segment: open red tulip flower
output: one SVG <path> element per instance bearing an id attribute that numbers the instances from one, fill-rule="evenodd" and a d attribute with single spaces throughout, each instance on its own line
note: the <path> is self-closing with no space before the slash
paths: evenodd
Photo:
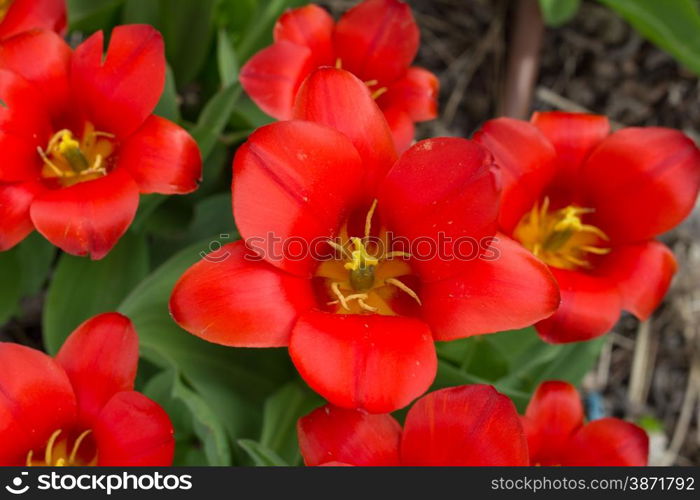
<path id="1" fill-rule="evenodd" d="M 42 29 L 54 31 L 60 34 L 65 32 L 67 23 L 66 16 L 66 0 L 0 0 L 0 41 L 20 33 L 34 29 Z"/>
<path id="2" fill-rule="evenodd" d="M 0 466 L 167 466 L 172 464 L 174 449 L 173 429 L 169 417 L 159 405 L 133 389 L 138 360 L 138 337 L 129 319 L 117 313 L 105 313 L 87 320 L 69 336 L 55 359 L 37 350 L 14 343 L 0 343 Z"/>
<path id="3" fill-rule="evenodd" d="M 254 55 L 243 67 L 240 74 L 241 84 L 249 95 L 266 113 L 280 120 L 292 119 L 295 96 L 305 78 L 315 69 L 324 66 L 332 66 L 348 70 L 364 81 L 384 113 L 392 131 L 397 149 L 403 152 L 414 139 L 414 123 L 434 119 L 437 115 L 437 98 L 439 83 L 434 74 L 420 67 L 410 66 L 418 50 L 420 34 L 409 6 L 398 0 L 366 0 L 347 11 L 336 24 L 327 11 L 315 4 L 291 10 L 281 16 L 274 29 L 274 44 Z"/>
<path id="4" fill-rule="evenodd" d="M 228 244 L 190 268 L 175 286 L 170 305 L 172 316 L 185 329 L 211 342 L 240 347 L 289 347 L 292 360 L 307 383 L 334 405 L 382 414 L 406 405 L 429 388 L 437 370 L 434 342 L 522 327 L 549 316 L 558 306 L 558 291 L 545 265 L 509 238 L 495 238 L 499 191 L 488 151 L 472 141 L 453 137 L 418 142 L 398 159 L 387 123 L 363 82 L 347 71 L 324 67 L 311 75 L 299 92 L 294 120 L 274 123 L 256 130 L 238 150 L 234 161 L 233 210 L 243 241 Z M 459 241 L 492 244 L 483 257 L 458 251 Z M 397 247 L 391 243 L 401 237 L 405 244 Z M 435 249 L 443 241 L 442 252 Z"/>
<path id="5" fill-rule="evenodd" d="M 654 237 L 678 225 L 692 210 L 700 185 L 700 152 L 693 142 L 681 132 L 664 128 L 627 128 L 611 133 L 607 118 L 595 115 L 556 112 L 534 113 L 531 123 L 505 118 L 488 121 L 474 139 L 491 150 L 502 173 L 503 185 L 499 224 L 502 231 L 517 240 L 550 267 L 561 289 L 561 306 L 555 314 L 536 325 L 540 336 L 547 341 L 557 343 L 587 340 L 606 333 L 614 326 L 623 308 L 645 321 L 662 301 L 676 270 L 676 261 L 671 251 Z"/>
<path id="6" fill-rule="evenodd" d="M 343 409 L 328 404 L 299 419 L 297 427 L 300 450 L 306 465 L 311 466 L 497 466 L 524 466 L 529 464 L 526 438 L 516 410 L 511 400 L 488 385 L 472 385 L 447 388 L 430 393 L 417 400 L 408 413 L 403 427 L 389 414 L 372 415 L 360 410 Z"/>
<path id="7" fill-rule="evenodd" d="M 201 160 L 199 150 L 193 138 L 176 124 L 152 114 L 162 92 L 166 67 L 162 37 L 153 27 L 142 25 L 126 25 L 113 30 L 107 54 L 103 57 L 103 32 L 95 33 L 73 51 L 55 32 L 36 30 L 17 35 L 0 42 L 0 140 L 0 250 L 11 248 L 35 229 L 64 251 L 76 255 L 90 255 L 94 260 L 104 257 L 124 233 L 134 218 L 141 193 L 182 194 L 195 190 L 201 174 Z"/>
<path id="8" fill-rule="evenodd" d="M 523 421 L 528 442 L 531 465 L 556 466 L 647 466 L 649 442 L 647 434 L 639 427 L 631 423 L 615 418 L 604 418 L 584 424 L 584 415 L 582 403 L 576 388 L 567 382 L 555 381 L 546 381 L 539 386 L 528 406 Z"/>

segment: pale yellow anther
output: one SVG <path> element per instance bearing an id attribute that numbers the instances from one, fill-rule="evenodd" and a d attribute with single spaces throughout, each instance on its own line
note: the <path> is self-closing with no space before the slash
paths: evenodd
<path id="1" fill-rule="evenodd" d="M 68 461 L 71 464 L 75 463 L 76 456 L 79 449 L 81 445 L 84 440 L 92 431 L 88 429 L 81 434 L 75 442 Z"/>
<path id="2" fill-rule="evenodd" d="M 59 429 L 52 434 L 47 443 L 45 451 L 45 463 L 48 465 L 52 464 L 52 458 L 53 448 L 58 436 L 63 432 Z"/>

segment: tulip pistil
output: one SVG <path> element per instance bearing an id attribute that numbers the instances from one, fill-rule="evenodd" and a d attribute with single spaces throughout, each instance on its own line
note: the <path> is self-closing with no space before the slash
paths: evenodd
<path id="1" fill-rule="evenodd" d="M 97 452 L 90 458 L 85 458 L 84 453 L 87 443 L 92 432 L 91 430 L 85 430 L 74 439 L 67 433 L 59 429 L 52 433 L 43 449 L 43 457 L 34 457 L 34 450 L 30 450 L 27 454 L 25 464 L 27 467 L 34 466 L 93 466 L 97 464 Z"/>
<path id="2" fill-rule="evenodd" d="M 378 200 L 374 200 L 365 220 L 364 237 L 340 237 L 347 242 L 344 245 L 332 240 L 328 241 L 329 245 L 338 252 L 340 259 L 322 263 L 316 275 L 328 279 L 329 291 L 334 300 L 326 304 L 338 306 L 337 313 L 356 313 L 369 312 L 390 315 L 396 314 L 387 302 L 397 290 L 403 292 L 421 306 L 421 301 L 417 293 L 398 278 L 410 274 L 410 268 L 404 259 L 412 257 L 407 252 L 380 252 L 370 240 L 372 221 Z"/>
<path id="3" fill-rule="evenodd" d="M 47 179 L 56 179 L 64 186 L 69 186 L 79 182 L 96 179 L 107 174 L 108 166 L 108 160 L 114 151 L 114 135 L 104 132 L 96 131 L 92 125 L 88 123 L 80 140 L 75 137 L 72 131 L 65 129 L 60 130 L 53 135 L 49 141 L 46 149 L 37 148 L 39 155 L 44 162 L 43 177 Z"/>
<path id="4" fill-rule="evenodd" d="M 537 202 L 532 210 L 523 217 L 514 232 L 514 237 L 518 240 L 536 256 L 549 265 L 559 268 L 572 270 L 591 267 L 590 255 L 604 255 L 610 252 L 610 248 L 604 245 L 610 239 L 600 228 L 583 222 L 583 217 L 594 212 L 594 209 L 581 207 L 574 205 L 569 205 L 561 209 L 550 211 L 549 197 L 545 197 L 541 205 Z"/>

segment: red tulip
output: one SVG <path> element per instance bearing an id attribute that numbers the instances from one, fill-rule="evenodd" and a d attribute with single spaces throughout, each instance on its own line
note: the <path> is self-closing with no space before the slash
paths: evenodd
<path id="1" fill-rule="evenodd" d="M 0 40 L 7 38 L 20 33 L 34 29 L 42 29 L 54 31 L 62 35 L 66 29 L 66 7 L 65 0 L 0 0 Z"/>
<path id="2" fill-rule="evenodd" d="M 67 253 L 100 259 L 105 256 L 127 229 L 134 217 L 141 193 L 183 194 L 195 190 L 201 173 L 201 159 L 197 145 L 186 131 L 173 123 L 152 114 L 163 88 L 166 73 L 162 36 L 150 26 L 132 25 L 114 28 L 107 54 L 103 58 L 103 33 L 98 31 L 73 51 L 55 32 L 34 31 L 15 36 L 0 43 L 0 98 L 6 105 L 0 107 L 0 250 L 11 248 L 35 229 Z"/>
<path id="3" fill-rule="evenodd" d="M 174 450 L 173 430 L 168 416 L 159 405 L 133 390 L 138 361 L 138 337 L 129 319 L 117 313 L 106 313 L 94 317 L 83 323 L 70 335 L 55 359 L 28 347 L 12 343 L 0 343 L 0 466 L 86 465 L 115 466 L 171 466 Z"/>
<path id="4" fill-rule="evenodd" d="M 233 208 L 238 228 L 247 242 L 233 242 L 191 267 L 175 286 L 170 305 L 172 316 L 183 328 L 211 342 L 238 347 L 289 347 L 292 359 L 307 384 L 337 406 L 383 413 L 405 406 L 429 388 L 437 370 L 433 340 L 447 340 L 526 326 L 551 314 L 558 304 L 558 292 L 545 266 L 518 245 L 504 237 L 494 244 L 500 259 L 457 259 L 457 238 L 491 241 L 495 235 L 498 192 L 489 154 L 474 142 L 451 137 L 419 142 L 398 159 L 387 124 L 365 85 L 347 71 L 328 68 L 315 71 L 299 92 L 294 121 L 273 123 L 256 131 L 238 151 L 234 161 Z M 398 251 L 393 253 L 383 242 L 389 230 L 415 247 L 449 238 L 442 256 L 438 253 L 415 255 Z M 295 255 L 295 246 L 322 252 Z"/>
<path id="5" fill-rule="evenodd" d="M 676 269 L 676 261 L 671 251 L 654 237 L 675 227 L 689 214 L 696 200 L 700 186 L 700 152 L 691 140 L 680 132 L 662 128 L 627 128 L 611 134 L 608 120 L 602 116 L 552 112 L 535 114 L 531 123 L 504 118 L 488 121 L 474 139 L 492 152 L 502 173 L 503 184 L 500 229 L 514 238 L 549 265 L 560 286 L 562 298 L 558 312 L 536 326 L 540 334 L 547 341 L 557 343 L 587 340 L 611 330 L 623 308 L 644 321 L 661 302 Z"/>
<path id="6" fill-rule="evenodd" d="M 574 386 L 566 382 L 550 381 L 541 383 L 529 404 L 523 420 L 529 447 L 531 465 L 596 466 L 643 466 L 647 464 L 648 450 L 648 437 L 642 429 L 635 425 L 616 418 L 604 418 L 584 424 L 583 420 L 584 416 L 581 400 Z"/>
<path id="7" fill-rule="evenodd" d="M 326 10 L 314 4 L 288 11 L 280 17 L 274 29 L 274 44 L 257 53 L 243 66 L 239 78 L 247 93 L 266 113 L 278 119 L 292 119 L 295 96 L 304 79 L 318 67 L 333 66 L 350 71 L 365 82 L 389 122 L 397 149 L 403 152 L 411 143 L 414 136 L 414 122 L 434 119 L 437 115 L 437 98 L 439 83 L 435 75 L 422 68 L 411 66 L 419 47 L 419 31 L 409 6 L 398 0 L 366 0 L 346 12 L 336 24 Z"/>
<path id="8" fill-rule="evenodd" d="M 372 415 L 359 410 L 350 410 L 327 405 L 298 420 L 297 428 L 300 450 L 307 466 L 327 465 L 382 466 L 519 466 L 528 465 L 527 442 L 514 405 L 508 398 L 487 385 L 470 385 L 437 390 L 420 398 L 409 411 L 403 427 L 389 414 Z"/>

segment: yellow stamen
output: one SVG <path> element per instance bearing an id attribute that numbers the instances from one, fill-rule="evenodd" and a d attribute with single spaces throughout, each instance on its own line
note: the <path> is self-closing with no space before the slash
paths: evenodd
<path id="1" fill-rule="evenodd" d="M 377 199 L 374 199 L 370 208 L 367 214 L 365 222 L 364 233 L 365 238 L 369 238 L 371 231 L 371 227 L 373 216 L 375 212 L 378 201 Z"/>
<path id="2" fill-rule="evenodd" d="M 14 0 L 0 0 L 0 21 L 1 23 L 4 19 L 12 4 Z"/>
<path id="3" fill-rule="evenodd" d="M 335 64 L 335 68 L 338 69 L 342 69 L 342 62 L 341 58 L 337 58 Z"/>
<path id="4" fill-rule="evenodd" d="M 73 448 L 69 457 L 69 463 L 75 463 L 75 459 L 80 446 L 84 440 L 92 431 L 88 429 L 79 435 L 79 436 L 75 442 Z"/>
<path id="5" fill-rule="evenodd" d="M 546 196 L 541 204 L 536 204 L 530 212 L 524 216 L 514 231 L 514 236 L 535 255 L 551 266 L 566 269 L 591 268 L 590 255 L 605 255 L 612 249 L 602 246 L 603 242 L 610 241 L 608 237 L 599 227 L 582 222 L 584 216 L 594 213 L 594 209 L 570 205 L 558 210 L 550 211 L 550 199 Z"/>
<path id="6" fill-rule="evenodd" d="M 369 87 L 371 87 L 376 85 L 379 83 L 378 80 L 374 79 L 370 80 L 368 80 L 364 82 L 365 85 Z"/>
<path id="7" fill-rule="evenodd" d="M 387 284 L 392 285 L 398 288 L 407 294 L 411 297 L 420 305 L 422 305 L 422 303 L 416 292 L 409 287 L 404 283 L 394 278 L 389 278 L 383 281 Z"/>
<path id="8" fill-rule="evenodd" d="M 375 100 L 377 99 L 385 93 L 388 91 L 387 87 L 383 87 L 379 89 L 372 93 L 371 97 Z"/>
<path id="9" fill-rule="evenodd" d="M 46 464 L 52 464 L 52 456 L 53 448 L 57 438 L 62 433 L 61 429 L 59 429 L 53 433 L 49 439 L 46 446 L 45 455 L 44 459 Z"/>

